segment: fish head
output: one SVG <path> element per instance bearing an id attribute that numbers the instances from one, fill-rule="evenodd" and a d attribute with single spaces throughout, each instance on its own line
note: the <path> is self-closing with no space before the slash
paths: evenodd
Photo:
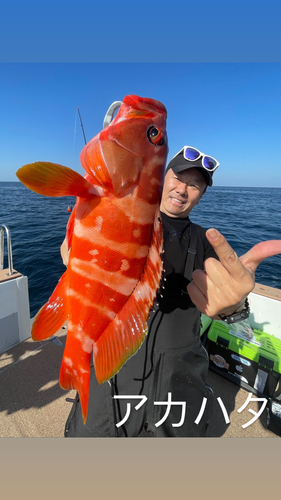
<path id="1" fill-rule="evenodd" d="M 132 189 L 140 183 L 140 179 L 146 177 L 146 181 L 156 185 L 163 182 L 164 170 L 168 152 L 166 125 L 167 112 L 165 106 L 159 101 L 134 95 L 129 95 L 124 98 L 115 117 L 110 124 L 106 127 L 83 148 L 80 158 L 83 167 L 87 173 L 87 179 L 92 178 L 94 183 L 98 183 L 116 196 L 123 196 L 128 189 Z"/>

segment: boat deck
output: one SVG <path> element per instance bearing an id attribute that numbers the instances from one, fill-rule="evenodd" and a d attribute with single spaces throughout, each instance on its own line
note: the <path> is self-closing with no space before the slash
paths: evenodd
<path id="1" fill-rule="evenodd" d="M 65 391 L 60 388 L 58 380 L 62 356 L 66 338 L 66 325 L 57 334 L 56 338 L 40 342 L 34 342 L 31 338 L 13 347 L 0 355 L 0 437 L 64 437 L 64 426 L 72 404 L 67 402 L 65 398 L 74 398 L 76 391 Z M 208 437 L 278 437 L 268 430 L 266 424 L 266 410 L 264 410 L 259 418 L 245 429 L 241 426 L 250 421 L 254 417 L 249 408 L 257 412 L 260 403 L 253 401 L 239 414 L 237 410 L 245 403 L 249 393 L 243 389 L 209 370 L 208 383 L 214 389 L 215 401 L 212 421 L 208 431 Z M 221 407 L 217 398 L 221 399 L 231 423 L 226 423 Z"/>

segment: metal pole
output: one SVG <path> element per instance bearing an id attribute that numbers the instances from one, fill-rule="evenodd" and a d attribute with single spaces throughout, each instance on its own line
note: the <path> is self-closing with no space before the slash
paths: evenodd
<path id="1" fill-rule="evenodd" d="M 11 238 L 10 231 L 8 226 L 2 225 L 0 229 L 0 270 L 4 270 L 4 229 L 6 232 L 7 240 L 8 256 L 9 276 L 13 274 L 13 266 L 12 251 Z"/>
<path id="2" fill-rule="evenodd" d="M 83 125 L 79 109 L 80 108 L 76 107 L 77 110 L 79 115 L 80 123 L 81 125 L 84 138 L 85 144 L 87 143 L 86 139 Z"/>

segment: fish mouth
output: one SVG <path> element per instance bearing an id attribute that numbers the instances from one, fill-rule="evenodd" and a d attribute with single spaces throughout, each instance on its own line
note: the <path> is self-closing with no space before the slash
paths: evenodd
<path id="1" fill-rule="evenodd" d="M 127 147 L 125 146 L 121 143 L 114 137 L 110 135 L 109 134 L 108 139 L 111 140 L 113 142 L 117 143 L 116 144 L 130 153 L 136 156 L 139 156 L 137 152 L 135 152 Z"/>

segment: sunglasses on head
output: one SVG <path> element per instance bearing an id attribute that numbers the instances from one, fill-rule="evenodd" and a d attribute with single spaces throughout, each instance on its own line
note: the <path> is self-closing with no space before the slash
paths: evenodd
<path id="1" fill-rule="evenodd" d="M 188 161 L 195 161 L 202 157 L 202 164 L 203 168 L 204 168 L 210 172 L 214 172 L 218 167 L 219 166 L 219 162 L 214 158 L 210 156 L 204 154 L 197 149 L 193 147 L 189 146 L 184 146 L 184 148 L 178 152 L 176 156 L 183 151 L 183 153 L 184 158 Z"/>

